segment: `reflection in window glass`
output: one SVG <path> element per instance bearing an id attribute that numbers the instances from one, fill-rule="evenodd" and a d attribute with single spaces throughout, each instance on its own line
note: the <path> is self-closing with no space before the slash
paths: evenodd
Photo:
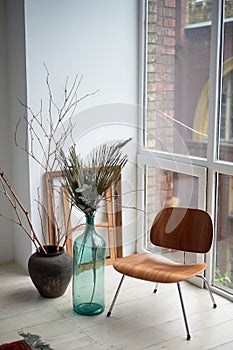
<path id="1" fill-rule="evenodd" d="M 214 281 L 217 286 L 228 291 L 233 289 L 233 177 L 223 174 L 219 174 L 218 179 L 218 204 L 217 227 L 217 240 L 215 258 Z"/>
<path id="2" fill-rule="evenodd" d="M 219 150 L 219 159 L 227 161 L 233 162 L 233 19 L 233 0 L 228 0 L 225 4 L 225 12 L 224 35 L 223 67 L 222 76 L 222 87 L 221 110 L 219 126 L 219 137 L 220 141 Z"/>
<path id="3" fill-rule="evenodd" d="M 231 71 L 223 78 L 222 95 L 221 112 L 220 137 L 222 141 L 232 141 L 233 137 L 233 85 L 233 71 Z"/>
<path id="4" fill-rule="evenodd" d="M 154 219 L 156 215 L 162 208 L 170 206 L 190 207 L 197 208 L 198 206 L 198 178 L 196 177 L 158 168 L 153 166 L 148 166 L 146 170 L 147 177 L 146 180 L 146 202 L 147 224 L 147 228 L 146 230 L 147 234 L 145 246 L 150 249 L 155 250 L 151 244 L 149 238 L 149 231 Z M 183 253 L 173 251 L 166 249 L 156 248 L 156 251 L 166 255 L 176 260 L 182 261 L 183 257 Z M 187 262 L 195 261 L 193 254 L 187 254 Z"/>
<path id="5" fill-rule="evenodd" d="M 148 19 L 147 48 L 147 93 L 146 97 L 147 105 L 145 144 L 147 148 L 170 153 L 190 154 L 200 157 L 206 157 L 208 113 L 208 91 L 210 53 L 211 17 L 212 3 L 206 0 L 201 2 L 189 1 L 169 1 L 165 7 L 164 2 L 156 0 L 149 0 L 147 9 Z M 208 24 L 202 26 L 207 20 Z"/>

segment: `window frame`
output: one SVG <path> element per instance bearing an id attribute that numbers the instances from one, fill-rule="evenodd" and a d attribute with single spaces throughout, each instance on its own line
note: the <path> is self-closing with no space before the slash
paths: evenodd
<path id="1" fill-rule="evenodd" d="M 138 172 L 137 176 L 138 182 L 138 188 L 143 188 L 145 179 L 142 169 L 152 161 L 151 159 L 158 159 L 164 162 L 174 162 L 184 166 L 190 163 L 195 167 L 200 167 L 205 170 L 206 178 L 205 187 L 207 195 L 204 209 L 208 211 L 212 218 L 214 226 L 216 226 L 216 213 L 217 207 L 216 203 L 217 187 L 217 173 L 223 173 L 233 176 L 233 169 L 232 164 L 218 159 L 219 143 L 218 136 L 218 115 L 220 114 L 223 62 L 224 14 L 224 0 L 217 0 L 212 3 L 212 13 L 210 49 L 209 99 L 210 102 L 208 116 L 208 134 L 207 157 L 206 159 L 189 156 L 189 157 L 179 154 L 170 154 L 148 149 L 145 148 L 145 126 L 147 84 L 146 77 L 146 67 L 147 57 L 146 46 L 147 24 L 147 0 L 145 0 L 140 3 L 140 30 L 141 34 L 140 41 L 140 57 L 139 61 L 140 65 L 139 79 L 140 77 L 139 103 L 142 107 L 139 117 L 139 143 L 137 160 L 138 168 Z M 211 250 L 206 256 L 206 261 L 208 265 L 206 272 L 206 276 L 210 285 L 214 277 L 213 268 L 215 261 L 216 232 L 214 230 L 214 242 Z M 144 224 L 140 216 L 140 222 L 138 222 L 138 229 L 137 250 L 143 249 L 141 233 L 144 229 Z M 139 190 L 137 202 L 138 208 L 144 209 L 144 200 L 143 193 Z M 215 287 L 211 287 L 218 293 L 233 301 L 233 296 Z"/>

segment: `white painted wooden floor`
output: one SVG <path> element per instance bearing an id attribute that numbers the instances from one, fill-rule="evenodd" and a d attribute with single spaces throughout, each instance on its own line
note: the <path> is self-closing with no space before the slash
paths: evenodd
<path id="1" fill-rule="evenodd" d="M 185 349 L 211 349 L 228 350 L 233 349 L 233 303 L 215 295 L 218 308 L 213 310 L 208 292 L 193 286 L 187 283 L 183 283 L 183 294 L 189 321 L 192 338 L 189 342 L 185 340 L 186 335 L 176 285 L 159 285 L 159 290 L 157 294 L 153 294 L 153 284 L 128 278 L 126 278 L 111 317 L 107 318 L 106 313 L 121 276 L 109 265 L 106 269 L 106 312 L 97 316 L 81 316 L 73 312 L 71 300 L 71 285 L 65 295 L 56 299 L 45 299 L 40 297 L 26 273 L 18 266 L 14 264 L 0 265 L 0 343 L 9 342 L 19 339 L 18 331 L 28 332 L 38 334 L 56 350 L 87 349 L 99 350 L 164 349 L 180 350 Z"/>

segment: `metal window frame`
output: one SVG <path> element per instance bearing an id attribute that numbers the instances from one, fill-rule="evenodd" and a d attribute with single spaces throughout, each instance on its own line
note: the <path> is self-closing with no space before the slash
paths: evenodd
<path id="1" fill-rule="evenodd" d="M 147 53 L 146 49 L 147 15 L 146 16 L 148 2 L 145 0 L 140 2 L 140 43 L 139 62 L 140 70 L 139 79 L 140 83 L 139 96 L 139 104 L 143 107 L 139 117 L 139 148 L 137 160 L 138 166 L 138 172 L 137 176 L 138 188 L 143 188 L 145 179 L 145 175 L 142 170 L 143 165 L 151 164 L 151 159 L 155 158 L 160 160 L 160 162 L 175 162 L 177 164 L 191 164 L 196 167 L 206 168 L 206 179 L 203 193 L 207 193 L 205 209 L 209 212 L 213 220 L 215 228 L 217 223 L 216 217 L 217 211 L 216 201 L 217 195 L 217 173 L 223 173 L 233 176 L 233 170 L 232 163 L 225 162 L 218 159 L 218 149 L 219 145 L 218 128 L 218 124 L 221 102 L 221 93 L 223 54 L 224 20 L 224 0 L 217 0 L 212 3 L 212 16 L 210 50 L 210 76 L 209 102 L 209 112 L 208 135 L 207 158 L 205 159 L 190 157 L 178 154 L 170 154 L 149 150 L 144 147 L 145 143 L 145 131 L 146 127 L 145 123 L 146 99 L 146 61 Z M 211 284 L 214 277 L 213 267 L 215 266 L 215 259 L 216 233 L 215 235 L 213 247 L 209 254 L 207 254 L 206 259 L 209 267 L 207 270 L 207 281 Z M 140 235 L 144 228 L 141 218 L 138 224 L 138 249 L 143 249 L 142 242 Z M 144 200 L 142 191 L 139 191 L 137 202 L 138 208 L 144 209 Z M 218 293 L 233 300 L 233 294 L 232 296 L 216 288 L 212 288 Z"/>

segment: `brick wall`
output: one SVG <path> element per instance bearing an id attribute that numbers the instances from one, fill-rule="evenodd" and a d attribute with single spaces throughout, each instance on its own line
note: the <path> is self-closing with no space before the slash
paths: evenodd
<path id="1" fill-rule="evenodd" d="M 187 24 L 191 24 L 200 22 L 211 21 L 212 13 L 212 1 L 208 0 L 203 0 L 202 2 L 196 3 L 195 4 L 195 0 L 189 0 L 188 3 L 188 9 Z M 232 0 L 225 0 L 225 18 L 231 18 L 233 17 L 233 13 Z"/>
<path id="2" fill-rule="evenodd" d="M 167 118 L 166 115 L 174 118 L 175 100 L 175 56 L 176 34 L 176 0 L 148 0 L 148 31 L 147 54 L 147 135 L 146 140 L 148 148 L 169 152 L 172 152 L 174 148 L 174 135 L 172 119 Z M 148 192 L 147 201 L 148 227 L 150 227 L 156 212 L 158 212 L 161 208 L 172 204 L 173 188 L 172 172 L 165 171 L 150 167 L 148 170 L 148 175 L 147 188 Z"/>

